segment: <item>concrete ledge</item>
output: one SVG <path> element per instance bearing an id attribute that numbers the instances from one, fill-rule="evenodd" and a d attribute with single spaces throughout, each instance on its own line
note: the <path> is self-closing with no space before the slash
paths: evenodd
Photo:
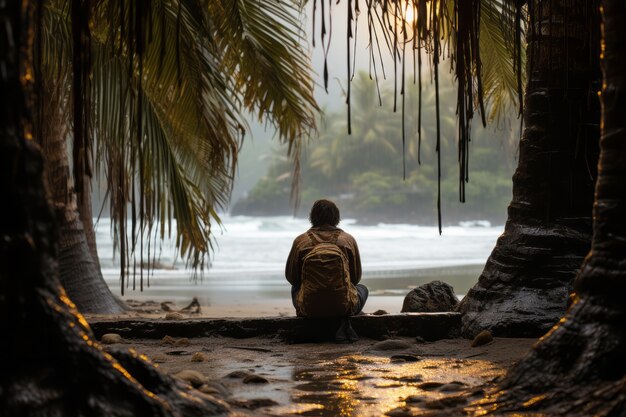
<path id="1" fill-rule="evenodd" d="M 306 342 L 332 340 L 340 321 L 336 319 L 321 319 L 290 317 L 269 317 L 263 318 L 228 319 L 188 319 L 175 321 L 160 319 L 91 319 L 90 325 L 97 338 L 107 333 L 119 333 L 123 338 L 133 339 L 137 338 L 160 339 L 167 335 L 174 337 L 196 337 L 219 336 L 238 338 L 261 337 L 279 337 L 291 342 Z M 431 341 L 447 338 L 460 337 L 461 313 L 447 312 L 445 313 L 406 313 L 375 316 L 371 315 L 355 316 L 350 319 L 353 327 L 360 336 L 379 340 L 395 336 L 419 336 L 426 340 Z"/>

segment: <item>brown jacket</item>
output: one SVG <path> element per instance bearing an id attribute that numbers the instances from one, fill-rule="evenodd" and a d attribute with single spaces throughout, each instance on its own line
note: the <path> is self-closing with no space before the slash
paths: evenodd
<path id="1" fill-rule="evenodd" d="M 334 232 L 338 230 L 340 231 L 337 244 L 345 254 L 348 260 L 350 277 L 351 282 L 355 285 L 360 282 L 362 274 L 360 256 L 357 244 L 355 240 L 351 235 L 336 227 L 328 226 L 315 227 L 311 228 L 306 232 L 298 236 L 294 241 L 286 264 L 285 275 L 290 284 L 298 288 L 301 286 L 301 274 L 304 257 L 310 252 L 314 245 L 307 233 L 312 232 L 319 241 L 330 241 Z"/>

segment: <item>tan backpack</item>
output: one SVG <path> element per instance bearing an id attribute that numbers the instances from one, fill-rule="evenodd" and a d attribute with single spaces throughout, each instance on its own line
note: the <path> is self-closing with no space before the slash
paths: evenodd
<path id="1" fill-rule="evenodd" d="M 320 242 L 310 231 L 308 235 L 315 247 L 304 257 L 301 278 L 301 285 L 296 301 L 299 316 L 316 317 L 340 317 L 350 315 L 357 301 L 356 288 L 351 284 L 347 256 L 337 244 L 338 237 L 341 231 L 337 231 L 332 237 L 330 242 Z"/>

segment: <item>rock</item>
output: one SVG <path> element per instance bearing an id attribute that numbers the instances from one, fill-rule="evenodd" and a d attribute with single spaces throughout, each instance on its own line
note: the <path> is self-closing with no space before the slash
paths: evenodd
<path id="1" fill-rule="evenodd" d="M 420 360 L 421 359 L 417 356 L 413 355 L 394 355 L 390 357 L 391 362 L 416 362 Z"/>
<path id="2" fill-rule="evenodd" d="M 169 351 L 165 352 L 166 355 L 177 356 L 185 356 L 192 355 L 192 353 L 188 351 L 184 350 L 172 350 L 174 351 Z"/>
<path id="3" fill-rule="evenodd" d="M 387 311 L 380 309 L 372 313 L 372 315 L 378 316 L 383 315 L 385 315 L 390 314 Z"/>
<path id="4" fill-rule="evenodd" d="M 250 373 L 245 371 L 234 371 L 225 376 L 227 377 L 225 378 L 239 379 L 244 378 L 250 375 Z"/>
<path id="5" fill-rule="evenodd" d="M 188 338 L 183 338 L 177 339 L 172 337 L 168 335 L 165 335 L 161 341 L 161 345 L 164 345 L 179 346 L 183 347 L 191 345 L 191 344 Z"/>
<path id="6" fill-rule="evenodd" d="M 254 398 L 256 399 L 244 400 L 239 400 L 229 401 L 230 404 L 240 408 L 250 409 L 251 410 L 255 410 L 262 407 L 266 407 L 278 405 L 279 403 L 271 399 L 267 398 Z"/>
<path id="7" fill-rule="evenodd" d="M 205 355 L 201 352 L 197 352 L 193 354 L 191 360 L 193 362 L 204 362 L 206 359 Z"/>
<path id="8" fill-rule="evenodd" d="M 459 302 L 455 294 L 452 286 L 446 283 L 439 281 L 434 281 L 420 286 L 410 291 L 406 296 L 403 303 L 402 312 L 445 312 L 454 311 Z"/>
<path id="9" fill-rule="evenodd" d="M 247 376 L 243 379 L 243 383 L 250 384 L 250 383 L 257 384 L 262 384 L 269 383 L 269 381 L 265 378 L 261 376 L 254 374 L 252 374 Z"/>
<path id="10" fill-rule="evenodd" d="M 413 347 L 411 343 L 401 340 L 390 339 L 376 343 L 370 348 L 373 350 L 383 351 L 394 350 L 402 350 L 407 349 Z"/>
<path id="11" fill-rule="evenodd" d="M 218 382 L 212 381 L 208 381 L 196 389 L 206 394 L 222 397 L 226 397 L 230 396 L 229 390 L 222 384 Z"/>
<path id="12" fill-rule="evenodd" d="M 167 362 L 167 357 L 162 355 L 160 355 L 156 354 L 158 355 L 154 355 L 152 359 L 152 362 L 156 364 L 161 363 Z"/>
<path id="13" fill-rule="evenodd" d="M 410 383 L 416 383 L 424 381 L 422 375 L 418 374 L 417 374 L 413 376 L 408 376 L 396 377 L 395 379 L 399 380 L 398 381 Z"/>
<path id="14" fill-rule="evenodd" d="M 168 320 L 180 320 L 184 319 L 184 318 L 183 314 L 176 312 L 169 312 L 165 315 L 165 319 Z"/>
<path id="15" fill-rule="evenodd" d="M 176 339 L 168 335 L 165 335 L 161 341 L 161 345 L 175 345 Z"/>
<path id="16" fill-rule="evenodd" d="M 398 407 L 387 412 L 387 413 L 384 414 L 389 417 L 410 417 L 414 415 L 411 411 L 411 409 L 407 407 Z"/>
<path id="17" fill-rule="evenodd" d="M 446 392 L 454 392 L 459 391 L 464 389 L 465 384 L 458 382 L 454 381 L 452 382 L 444 385 L 439 388 L 439 391 Z"/>
<path id="18" fill-rule="evenodd" d="M 191 344 L 188 338 L 181 338 L 175 341 L 175 346 L 190 346 Z"/>
<path id="19" fill-rule="evenodd" d="M 422 396 L 416 395 L 411 395 L 407 397 L 404 400 L 405 403 L 421 403 L 427 400 L 426 399 L 426 398 Z"/>
<path id="20" fill-rule="evenodd" d="M 492 341 L 493 339 L 491 332 L 487 330 L 484 330 L 478 334 L 473 340 L 471 344 L 472 347 L 476 347 L 484 345 Z"/>
<path id="21" fill-rule="evenodd" d="M 183 370 L 174 375 L 177 378 L 187 382 L 191 384 L 195 389 L 205 384 L 206 380 L 205 376 L 199 372 L 192 370 Z"/>
<path id="22" fill-rule="evenodd" d="M 104 334 L 101 338 L 101 343 L 104 344 L 113 344 L 124 343 L 123 339 L 119 334 L 113 333 L 107 333 L 109 334 Z"/>
<path id="23" fill-rule="evenodd" d="M 429 401 L 424 404 L 424 408 L 435 410 L 441 410 L 449 408 L 454 408 L 458 406 L 467 402 L 467 400 L 461 396 L 450 396 L 448 397 L 444 397 L 437 400 Z M 449 415 L 446 412 L 445 415 Z"/>
<path id="24" fill-rule="evenodd" d="M 425 382 L 423 383 L 418 385 L 418 389 L 419 388 L 423 390 L 432 390 L 437 389 L 444 385 L 443 383 L 437 382 Z"/>

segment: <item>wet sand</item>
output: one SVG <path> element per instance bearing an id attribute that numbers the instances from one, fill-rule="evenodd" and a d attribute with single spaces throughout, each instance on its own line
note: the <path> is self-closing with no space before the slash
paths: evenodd
<path id="1" fill-rule="evenodd" d="M 217 337 L 183 340 L 133 340 L 124 345 L 146 355 L 164 372 L 174 375 L 184 370 L 193 370 L 201 373 L 206 383 L 201 389 L 227 402 L 241 415 L 262 416 L 397 416 L 418 415 L 446 404 L 445 399 L 487 387 L 503 375 L 509 366 L 523 357 L 536 339 L 510 339 L 498 338 L 484 346 L 470 347 L 471 340 L 450 339 L 424 343 L 413 338 L 396 338 L 382 342 L 364 338 L 353 344 L 287 344 L 281 340 L 270 338 L 236 339 Z M 427 401 L 444 400 L 426 405 Z"/>
<path id="2" fill-rule="evenodd" d="M 256 317 L 278 317 L 295 316 L 295 310 L 289 297 L 274 297 L 260 296 L 246 299 L 218 301 L 207 305 L 205 300 L 200 299 L 201 309 L 200 314 L 185 314 L 186 317 L 201 318 L 233 318 Z M 188 305 L 192 300 L 192 296 L 180 299 L 172 298 L 155 299 L 152 297 L 139 294 L 134 294 L 124 299 L 134 309 L 124 314 L 105 316 L 112 318 L 136 317 L 155 318 L 165 318 L 166 312 L 161 307 L 161 302 L 169 302 L 172 310 L 178 311 Z M 404 296 L 386 295 L 374 295 L 369 297 L 364 309 L 364 313 L 372 313 L 378 310 L 383 310 L 391 314 L 401 312 Z M 98 317 L 98 315 L 88 315 L 92 317 Z"/>

